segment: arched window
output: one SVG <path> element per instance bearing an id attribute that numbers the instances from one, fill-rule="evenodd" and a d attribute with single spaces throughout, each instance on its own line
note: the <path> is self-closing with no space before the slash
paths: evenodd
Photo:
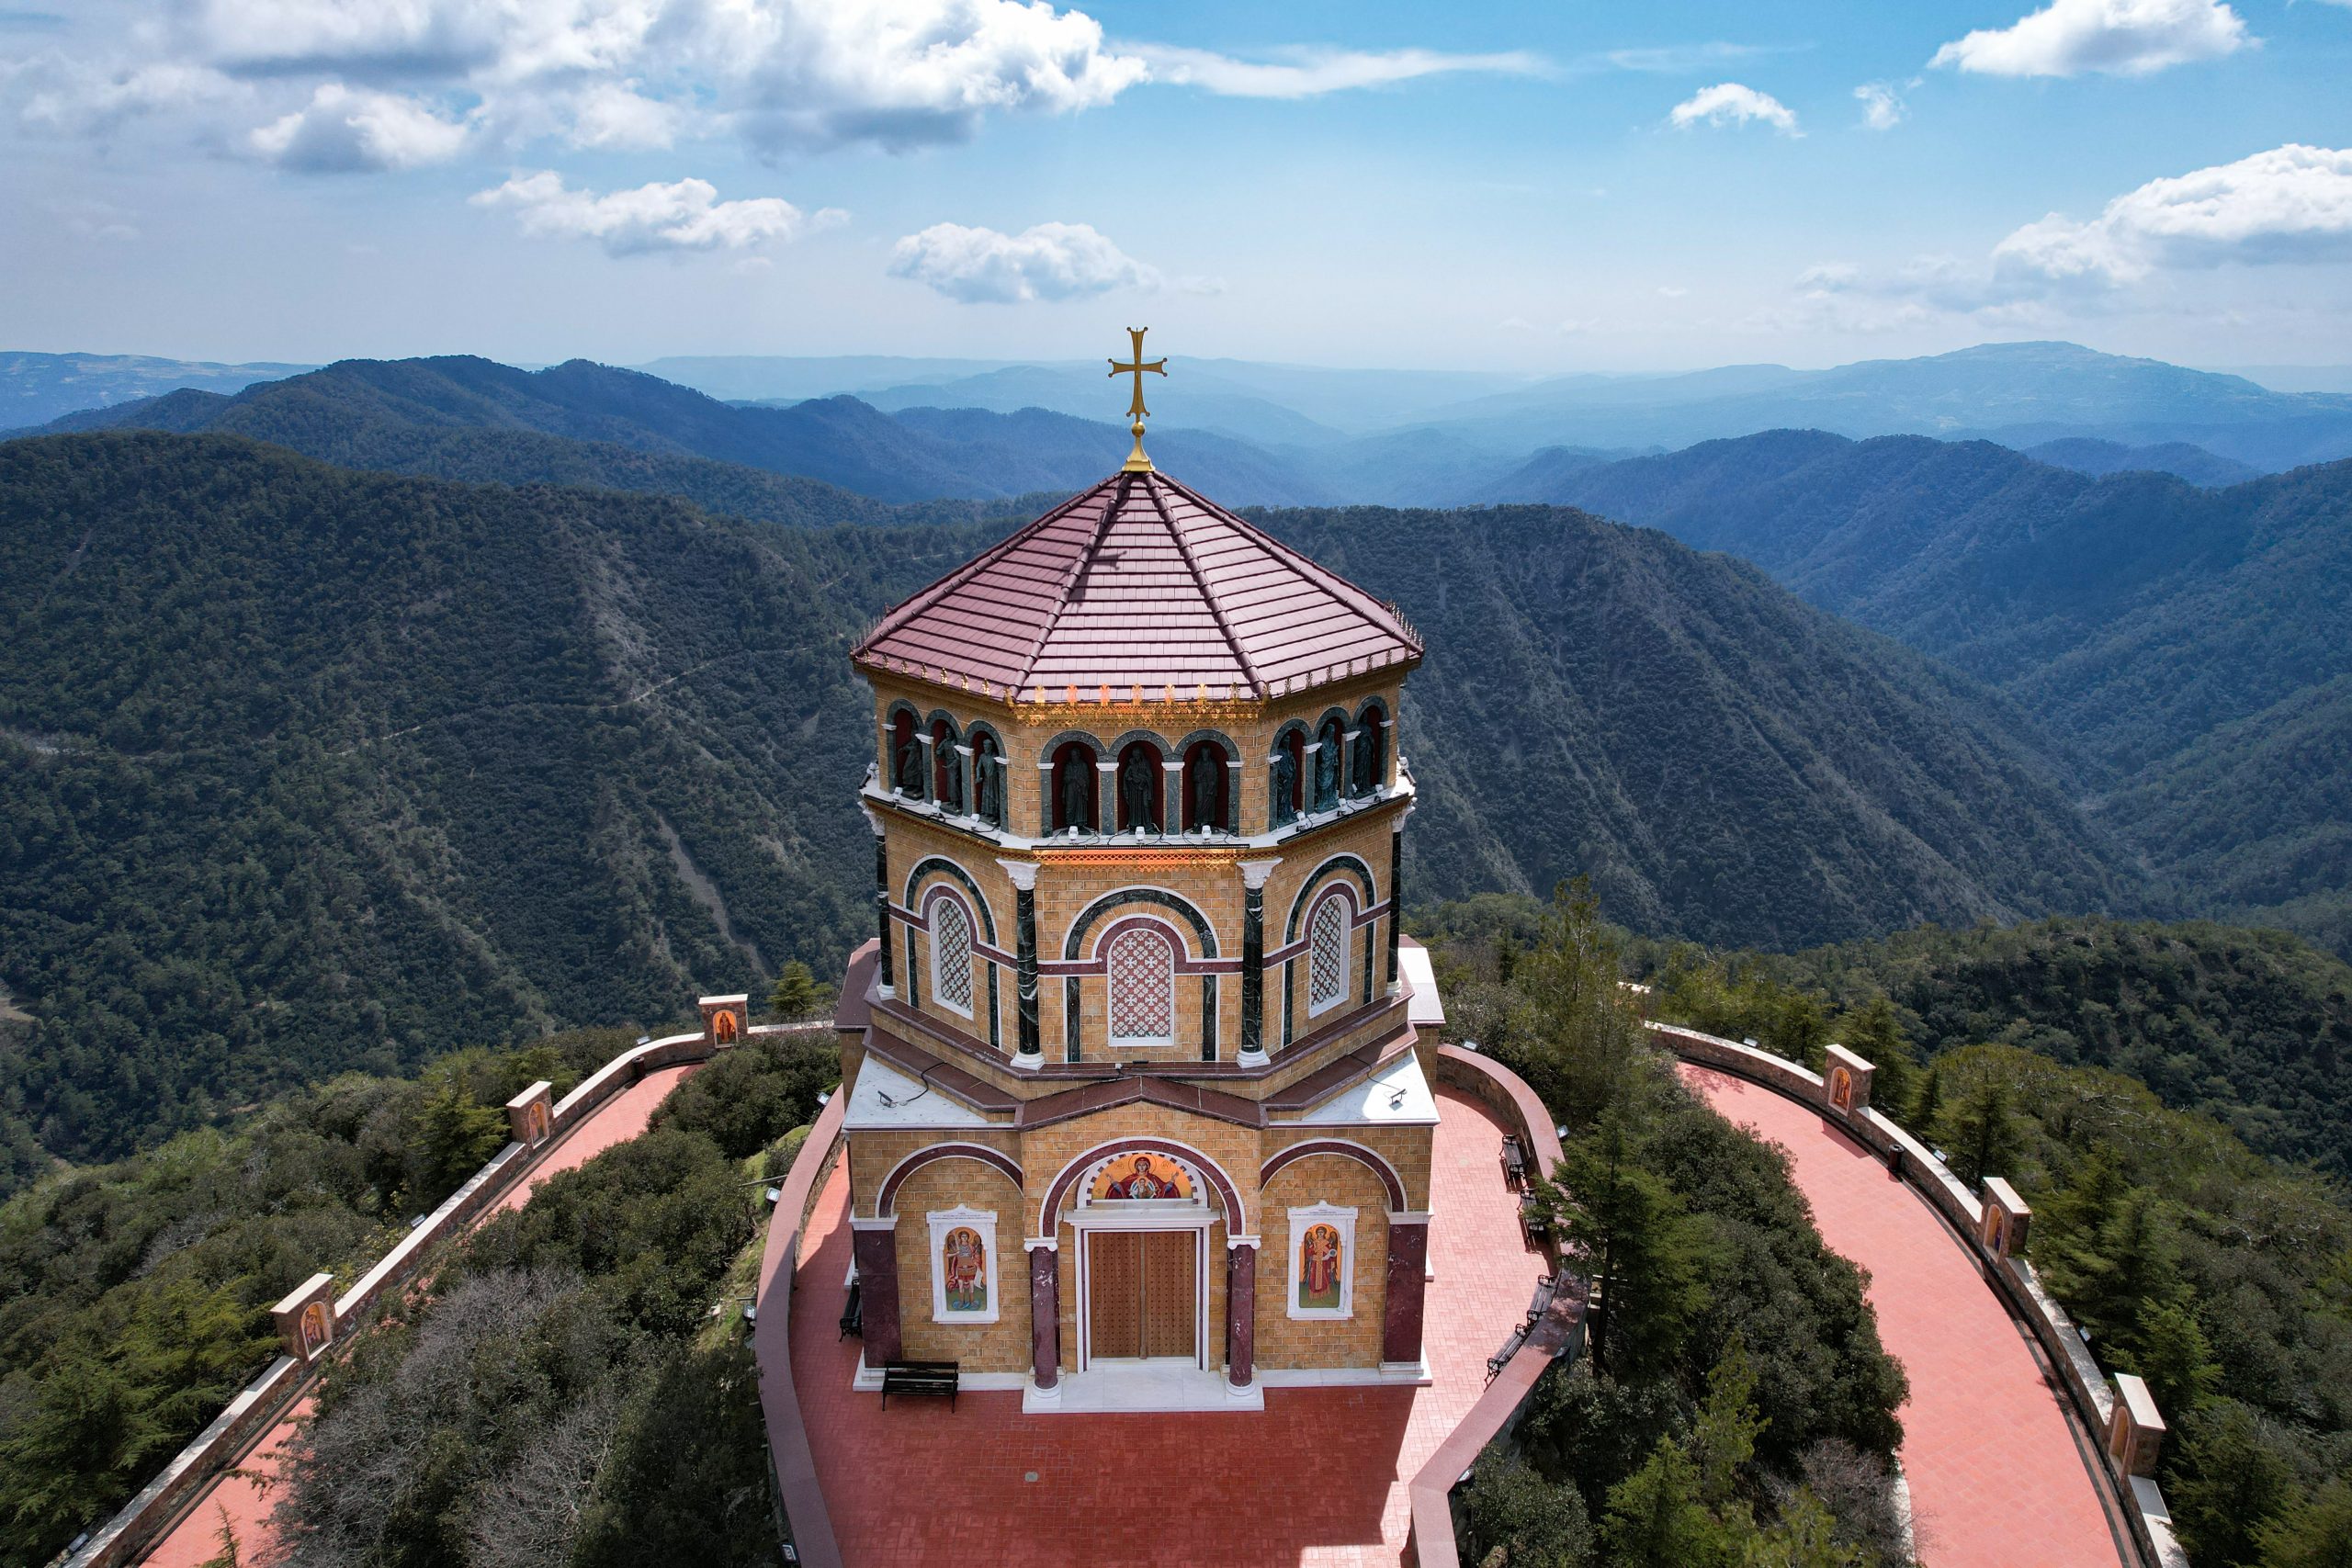
<path id="1" fill-rule="evenodd" d="M 970 921 L 962 906 L 952 897 L 943 892 L 933 896 L 928 906 L 927 917 L 931 936 L 932 993 L 936 1001 L 968 1019 L 973 1013 L 973 971 Z"/>
<path id="2" fill-rule="evenodd" d="M 972 786 L 975 813 L 980 819 L 1001 829 L 1005 827 L 1005 786 L 1001 749 L 994 735 L 984 729 L 973 734 Z"/>
<path id="3" fill-rule="evenodd" d="M 1333 809 L 1339 801 L 1341 775 L 1344 770 L 1344 725 L 1335 714 L 1325 720 L 1318 732 L 1315 763 L 1314 808 L 1318 811 Z"/>
<path id="4" fill-rule="evenodd" d="M 1113 1048 L 1171 1045 L 1175 1036 L 1174 944 L 1165 932 L 1151 925 L 1132 925 L 1113 934 L 1104 948 L 1109 996 L 1109 1032 Z"/>
<path id="5" fill-rule="evenodd" d="M 1050 779 L 1053 829 L 1058 833 L 1072 829 L 1089 834 L 1096 829 L 1098 787 L 1096 760 L 1092 748 L 1081 741 L 1069 741 L 1056 751 Z"/>
<path id="6" fill-rule="evenodd" d="M 1349 908 L 1344 895 L 1335 891 L 1323 898 L 1315 910 L 1309 923 L 1308 1016 L 1316 1016 L 1347 998 L 1349 957 L 1348 945 Z"/>
<path id="7" fill-rule="evenodd" d="M 1303 731 L 1295 727 L 1285 729 L 1277 739 L 1269 764 L 1269 827 L 1277 829 L 1295 820 L 1311 796 L 1311 784 L 1307 777 L 1308 755 Z"/>
<path id="8" fill-rule="evenodd" d="M 889 788 L 901 795 L 920 796 L 922 789 L 920 748 L 916 739 L 916 721 L 911 712 L 901 710 L 893 717 L 891 728 Z"/>
<path id="9" fill-rule="evenodd" d="M 1227 796 L 1230 786 L 1228 760 L 1224 747 L 1215 740 L 1197 740 L 1186 753 L 1179 780 L 1182 803 L 1182 820 L 1185 831 L 1224 831 L 1228 819 Z"/>
<path id="10" fill-rule="evenodd" d="M 1149 742 L 1139 740 L 1129 743 L 1120 753 L 1114 777 L 1117 804 L 1116 827 L 1119 831 L 1159 832 L 1165 818 L 1163 805 L 1163 772 L 1159 749 Z"/>
<path id="11" fill-rule="evenodd" d="M 948 813 L 960 813 L 963 807 L 963 796 L 961 759 L 956 750 L 959 738 L 954 726 L 944 718 L 933 719 L 931 728 L 933 777 L 933 798 Z"/>
<path id="12" fill-rule="evenodd" d="M 1370 796 L 1385 783 L 1385 730 L 1383 725 L 1385 715 L 1377 705 L 1370 705 L 1361 713 L 1357 720 L 1359 731 L 1351 770 L 1351 794 L 1358 797 Z"/>

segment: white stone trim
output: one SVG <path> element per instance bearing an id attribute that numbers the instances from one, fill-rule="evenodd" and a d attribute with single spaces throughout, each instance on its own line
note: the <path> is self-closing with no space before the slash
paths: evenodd
<path id="1" fill-rule="evenodd" d="M 1237 861 L 1236 865 L 1243 879 L 1246 889 L 1260 890 L 1265 887 L 1272 873 L 1283 862 L 1283 857 L 1276 856 L 1259 859 Z"/>
<path id="2" fill-rule="evenodd" d="M 1040 867 L 1037 862 L 1007 860 L 1000 858 L 995 862 L 1003 871 L 1016 891 L 1034 891 Z"/>
<path id="3" fill-rule="evenodd" d="M 897 1215 L 872 1217 L 852 1216 L 850 1222 L 853 1231 L 895 1231 L 897 1224 Z"/>
<path id="4" fill-rule="evenodd" d="M 1298 1320 L 1327 1320 L 1352 1318 L 1352 1276 L 1356 1259 L 1355 1230 L 1357 1209 L 1319 1202 L 1314 1205 L 1289 1208 L 1290 1229 L 1286 1243 L 1287 1258 L 1286 1316 Z M 1340 1246 L 1338 1268 L 1340 1299 L 1337 1308 L 1300 1306 L 1301 1242 L 1306 1227 L 1327 1224 L 1338 1231 Z"/>
<path id="5" fill-rule="evenodd" d="M 998 1278 L 997 1216 L 994 1212 L 979 1211 L 960 1204 L 952 1210 L 929 1212 L 926 1215 L 930 1236 L 927 1267 L 931 1279 L 934 1323 L 944 1325 L 971 1325 L 993 1323 L 999 1320 L 1001 1299 Z M 984 1273 L 987 1305 L 978 1311 L 948 1307 L 942 1258 L 942 1244 L 949 1233 L 957 1228 L 968 1228 L 978 1235 L 984 1249 Z"/>

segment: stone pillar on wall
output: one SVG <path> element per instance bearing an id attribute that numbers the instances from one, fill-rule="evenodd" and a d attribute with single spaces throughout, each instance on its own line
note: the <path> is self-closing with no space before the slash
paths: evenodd
<path id="1" fill-rule="evenodd" d="M 1228 1390 L 1238 1395 L 1249 1393 L 1254 1383 L 1254 1331 L 1256 1294 L 1256 1268 L 1259 1240 L 1256 1236 L 1234 1236 L 1227 1239 L 1228 1257 L 1227 1347 Z"/>
<path id="2" fill-rule="evenodd" d="M 2116 1396 L 2107 1439 L 2108 1451 L 2119 1469 L 2127 1476 L 2153 1476 L 2167 1428 L 2143 1380 L 2134 1374 L 2123 1373 L 2115 1375 Z"/>
<path id="3" fill-rule="evenodd" d="M 895 995 L 890 890 L 888 884 L 888 843 L 885 826 L 881 815 L 867 806 L 864 811 L 875 839 L 875 897 L 877 924 L 879 976 L 879 994 L 886 998 Z"/>
<path id="4" fill-rule="evenodd" d="M 1041 1402 L 1059 1399 L 1059 1306 L 1057 1240 L 1052 1237 L 1030 1238 L 1026 1244 L 1030 1278 L 1030 1298 L 1033 1330 L 1033 1394 Z"/>
<path id="5" fill-rule="evenodd" d="M 334 1275 L 322 1271 L 312 1276 L 272 1308 L 273 1320 L 287 1355 L 307 1363 L 324 1352 L 333 1344 L 337 1325 L 334 1301 Z"/>
<path id="6" fill-rule="evenodd" d="M 899 1286 L 894 1218 L 854 1218 L 851 1220 L 854 1235 L 854 1255 L 858 1275 L 865 1363 L 870 1368 L 878 1368 L 881 1363 L 902 1359 Z"/>
<path id="7" fill-rule="evenodd" d="M 1869 1108 L 1875 1066 L 1843 1045 L 1832 1043 L 1826 1048 L 1824 1069 L 1824 1092 L 1830 1111 L 1849 1119 Z"/>
<path id="8" fill-rule="evenodd" d="M 511 1139 L 527 1148 L 535 1148 L 545 1142 L 552 1132 L 552 1086 L 548 1080 L 540 1080 L 525 1089 L 506 1102 Z"/>
<path id="9" fill-rule="evenodd" d="M 2005 1179 L 1994 1176 L 1984 1179 L 1981 1242 L 1995 1262 L 2001 1262 L 2024 1251 L 2032 1212 Z"/>
<path id="10" fill-rule="evenodd" d="M 1039 981 L 1035 888 L 1039 867 L 1035 862 L 1001 860 L 997 862 L 1013 886 L 1016 896 L 1016 985 L 1018 1013 L 1017 1048 L 1012 1066 L 1034 1070 L 1043 1065 L 1039 1013 Z"/>
<path id="11" fill-rule="evenodd" d="M 937 764 L 935 750 L 936 739 L 927 729 L 917 731 L 915 739 L 920 749 L 922 785 L 921 798 L 928 802 L 937 802 L 935 768 Z"/>
<path id="12" fill-rule="evenodd" d="M 1388 1251 L 1385 1278 L 1382 1359 L 1384 1371 L 1419 1371 L 1422 1361 L 1429 1214 L 1400 1213 L 1388 1215 Z"/>
<path id="13" fill-rule="evenodd" d="M 1241 1005 L 1239 1065 L 1247 1066 L 1265 1066 L 1269 1059 L 1263 1043 L 1264 888 L 1269 876 L 1281 863 L 1279 856 L 1237 863 L 1245 885 L 1245 914 L 1241 976 Z"/>

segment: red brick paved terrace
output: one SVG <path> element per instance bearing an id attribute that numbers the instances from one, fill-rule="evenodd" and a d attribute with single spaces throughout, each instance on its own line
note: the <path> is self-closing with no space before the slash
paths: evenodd
<path id="1" fill-rule="evenodd" d="M 236 1532 L 242 1562 L 263 1562 L 273 1540 L 267 1521 L 282 1450 L 298 1420 L 311 1410 L 311 1402 L 307 1393 L 277 1423 L 261 1433 L 251 1449 L 139 1560 L 152 1568 L 195 1568 L 220 1555 L 220 1528 L 225 1516 Z M 655 1109 L 693 1066 L 657 1069 L 604 1102 L 475 1221 L 476 1225 L 525 1202 L 537 1185 L 559 1172 L 575 1168 L 611 1146 L 633 1139 L 646 1129 Z"/>
<path id="2" fill-rule="evenodd" d="M 812 1215 L 792 1295 L 791 1359 L 810 1445 L 843 1560 L 858 1568 L 965 1561 L 1017 1562 L 1028 1568 L 1071 1564 L 1343 1565 L 1399 1563 L 1409 1523 L 1406 1484 L 1485 1388 L 1486 1362 L 1521 1319 L 1545 1259 L 1524 1248 L 1498 1164 L 1503 1124 L 1477 1102 L 1442 1086 L 1432 1178 L 1431 1262 L 1425 1345 L 1434 1381 L 1429 1387 L 1268 1389 L 1264 1413 L 1023 1416 L 1017 1392 L 964 1393 L 953 1409 L 935 1400 L 881 1401 L 850 1388 L 859 1344 L 837 1337 L 849 1252 L 844 1171 L 832 1172 Z"/>
<path id="3" fill-rule="evenodd" d="M 1910 1487 L 1919 1557 L 1927 1568 L 2094 1568 L 2133 1562 L 2109 1527 L 2096 1455 L 2070 1416 L 2064 1393 L 1970 1253 L 1919 1193 L 1890 1174 L 1883 1161 L 1811 1109 L 1754 1083 L 1686 1063 L 1681 1074 L 1719 1112 L 1788 1149 L 1794 1175 L 1828 1247 L 1868 1270 L 1883 1342 L 1907 1370 L 1912 1397 L 1900 1413 L 1906 1432 L 1901 1456 Z"/>

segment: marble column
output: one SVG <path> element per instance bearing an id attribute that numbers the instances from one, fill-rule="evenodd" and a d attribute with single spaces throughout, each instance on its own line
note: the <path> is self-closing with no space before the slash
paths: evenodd
<path id="1" fill-rule="evenodd" d="M 915 739 L 921 749 L 921 763 L 922 780 L 922 799 L 933 803 L 937 801 L 935 771 L 937 761 L 935 750 L 936 739 L 927 731 L 918 732 Z"/>
<path id="2" fill-rule="evenodd" d="M 1250 1388 L 1254 1376 L 1254 1330 L 1258 1241 L 1256 1237 L 1228 1238 L 1227 1324 L 1227 1359 L 1228 1388 L 1237 1393 Z"/>
<path id="3" fill-rule="evenodd" d="M 1238 1063 L 1243 1066 L 1264 1066 L 1269 1059 L 1263 1044 L 1264 888 L 1269 876 L 1281 863 L 1280 856 L 1236 863 L 1245 883 L 1245 922 L 1242 951 L 1240 1044 Z"/>
<path id="4" fill-rule="evenodd" d="M 899 1292 L 894 1218 L 853 1218 L 854 1251 L 859 1283 L 865 1364 L 871 1369 L 902 1358 Z"/>
<path id="5" fill-rule="evenodd" d="M 1032 1070 L 1043 1065 L 1039 1015 L 1039 981 L 1035 888 L 1039 867 L 1035 862 L 999 859 L 997 863 L 1005 873 L 1016 892 L 1018 1032 L 1013 1066 Z"/>
<path id="6" fill-rule="evenodd" d="M 886 998 L 895 995 L 892 921 L 887 835 L 881 815 L 869 807 L 862 807 L 875 839 L 876 906 L 877 924 L 879 975 L 879 993 Z"/>
<path id="7" fill-rule="evenodd" d="M 1386 1269 L 1382 1361 L 1385 1369 L 1418 1368 L 1422 1359 L 1428 1231 L 1428 1214 L 1401 1213 L 1389 1215 L 1389 1240 Z"/>
<path id="8" fill-rule="evenodd" d="M 1357 743 L 1362 733 L 1360 728 L 1343 730 L 1341 741 L 1339 795 L 1341 800 L 1351 798 L 1359 782 L 1353 776 L 1358 762 Z"/>
<path id="9" fill-rule="evenodd" d="M 1415 807 L 1408 803 L 1397 816 L 1392 832 L 1392 848 L 1387 893 L 1387 938 L 1385 983 L 1387 991 L 1393 995 L 1400 986 L 1398 953 L 1401 925 L 1402 892 L 1401 868 L 1404 825 Z"/>
<path id="10" fill-rule="evenodd" d="M 1054 1238 L 1032 1238 L 1027 1242 L 1033 1330 L 1033 1385 L 1040 1398 L 1057 1398 L 1059 1371 L 1057 1241 Z"/>

